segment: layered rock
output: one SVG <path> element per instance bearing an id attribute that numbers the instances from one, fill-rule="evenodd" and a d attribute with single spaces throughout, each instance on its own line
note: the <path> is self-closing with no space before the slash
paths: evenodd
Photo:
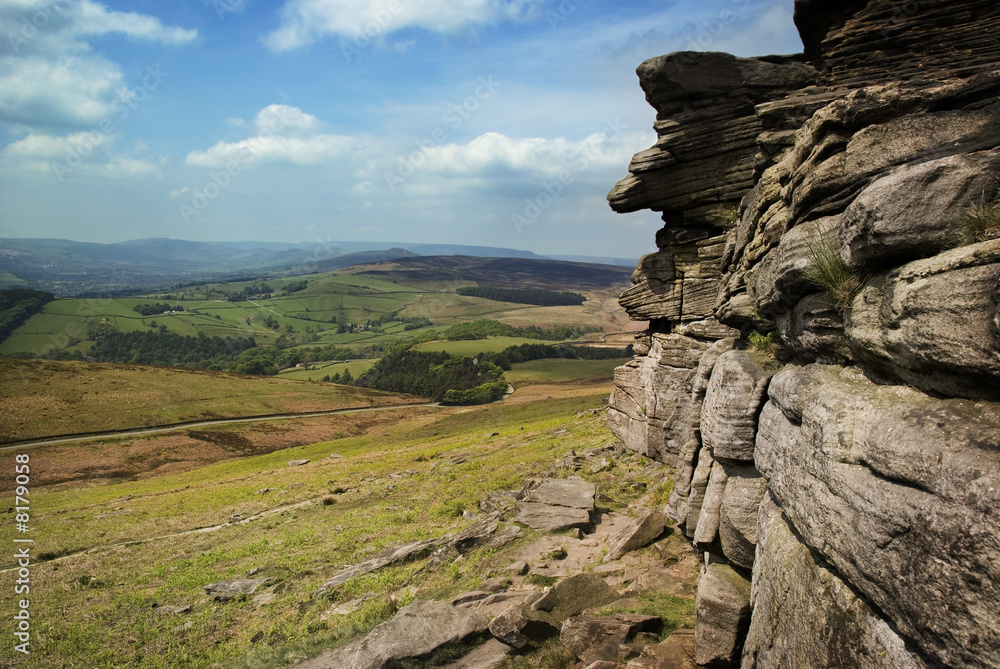
<path id="1" fill-rule="evenodd" d="M 805 47 L 804 56 L 740 59 L 720 54 L 677 53 L 645 62 L 637 74 L 656 115 L 657 145 L 633 158 L 629 175 L 608 195 L 613 209 L 622 213 L 644 207 L 664 214 L 655 254 L 643 258 L 621 302 L 634 319 L 651 321 L 636 348 L 637 358 L 617 371 L 608 424 L 627 446 L 676 467 L 674 487 L 667 510 L 706 558 L 699 598 L 695 656 L 700 663 L 753 667 L 1000 667 L 1000 525 L 997 515 L 1000 476 L 1000 238 L 966 245 L 968 212 L 977 209 L 1000 220 L 1000 101 L 1000 6 L 983 0 L 797 2 L 795 16 Z M 756 345 L 752 332 L 780 334 L 779 350 Z"/>

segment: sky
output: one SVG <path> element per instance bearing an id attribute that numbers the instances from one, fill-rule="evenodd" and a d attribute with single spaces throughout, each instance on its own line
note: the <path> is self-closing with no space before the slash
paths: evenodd
<path id="1" fill-rule="evenodd" d="M 634 69 L 645 59 L 678 50 L 725 51 L 741 56 L 802 51 L 792 20 L 793 0 L 324 0 L 1 0 L 0 5 L 0 249 L 4 238 L 47 237 L 106 243 L 151 237 L 212 241 L 252 240 L 277 242 L 390 241 L 502 246 L 548 254 L 632 257 L 655 250 L 652 238 L 662 222 L 653 211 L 618 216 L 607 207 L 606 194 L 626 173 L 631 155 L 654 144 L 653 113 L 638 85 Z"/>

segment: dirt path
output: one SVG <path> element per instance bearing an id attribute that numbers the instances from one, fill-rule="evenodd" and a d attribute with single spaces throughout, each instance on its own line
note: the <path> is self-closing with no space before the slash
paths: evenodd
<path id="1" fill-rule="evenodd" d="M 205 420 L 201 421 L 175 423 L 151 428 L 133 428 L 125 430 L 106 432 L 89 433 L 59 437 L 45 438 L 15 442 L 0 446 L 0 452 L 37 446 L 60 444 L 106 438 L 114 438 L 147 435 L 207 426 L 280 420 L 289 419 L 327 416 L 391 410 L 405 408 L 442 407 L 441 403 L 427 402 L 375 407 L 357 407 L 315 412 L 278 414 Z M 508 383 L 507 391 L 497 402 L 505 400 L 513 394 L 516 389 Z"/>
<path id="2" fill-rule="evenodd" d="M 439 403 L 429 402 L 373 407 L 357 407 L 315 412 L 277 414 L 243 417 L 227 418 L 177 423 L 149 428 L 135 428 L 118 431 L 81 434 L 16 442 L 0 446 L 0 452 L 37 446 L 67 443 L 105 438 L 113 438 L 153 434 L 206 426 L 267 421 L 380 411 L 418 407 L 439 407 Z"/>

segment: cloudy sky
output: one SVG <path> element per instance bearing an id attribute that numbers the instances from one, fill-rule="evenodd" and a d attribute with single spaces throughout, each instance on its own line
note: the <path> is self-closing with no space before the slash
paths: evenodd
<path id="1" fill-rule="evenodd" d="M 659 218 L 650 212 L 620 216 L 609 210 L 604 196 L 625 171 L 632 154 L 653 144 L 653 114 L 637 84 L 634 69 L 644 59 L 677 50 L 721 50 L 744 56 L 802 50 L 791 20 L 792 0 L 329 0 L 1 0 L 0 5 L 0 247 L 4 237 L 54 237 L 105 243 L 153 236 L 198 240 L 441 242 L 511 247 L 545 253 L 632 257 L 650 250 Z"/>

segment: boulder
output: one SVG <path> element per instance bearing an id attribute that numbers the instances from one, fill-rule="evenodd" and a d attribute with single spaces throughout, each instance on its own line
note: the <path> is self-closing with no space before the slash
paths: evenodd
<path id="1" fill-rule="evenodd" d="M 887 267 L 931 256 L 961 244 L 964 213 L 974 206 L 993 199 L 997 191 L 997 178 L 1000 174 L 1000 151 L 988 151 L 979 153 L 954 155 L 936 160 L 902 166 L 866 187 L 845 211 L 839 231 L 839 241 L 845 262 L 853 268 Z"/>
<path id="2" fill-rule="evenodd" d="M 398 564 L 422 557 L 448 544 L 452 537 L 447 537 L 436 539 L 422 540 L 388 548 L 362 562 L 344 569 L 320 586 L 320 590 L 327 590 L 338 586 L 357 576 L 363 575 L 394 564 Z"/>
<path id="3" fill-rule="evenodd" d="M 752 461 L 758 414 L 765 400 L 767 387 L 771 377 L 782 366 L 777 361 L 748 351 L 735 350 L 723 353 L 714 366 L 701 413 L 701 434 L 703 444 L 712 450 L 713 457 L 735 460 Z"/>
<path id="4" fill-rule="evenodd" d="M 489 622 L 489 632 L 497 639 L 507 645 L 517 649 L 523 649 L 530 645 L 538 644 L 556 633 L 559 629 L 546 620 L 529 615 L 530 609 L 522 604 L 514 604 Z"/>
<path id="5" fill-rule="evenodd" d="M 576 527 L 587 527 L 591 522 L 590 512 L 582 509 L 528 502 L 518 502 L 515 521 L 537 530 L 545 532 L 558 532 Z"/>
<path id="6" fill-rule="evenodd" d="M 664 532 L 670 520 L 665 513 L 655 510 L 649 510 L 631 522 L 614 537 L 610 540 L 607 552 L 604 558 L 605 562 L 615 560 L 627 553 L 646 546 L 656 540 Z"/>
<path id="7" fill-rule="evenodd" d="M 751 614 L 750 600 L 751 584 L 728 565 L 718 562 L 712 562 L 704 570 L 700 579 L 696 601 L 695 662 L 699 665 L 716 664 L 731 664 L 739 659 Z"/>
<path id="8" fill-rule="evenodd" d="M 864 598 L 878 609 L 900 634 L 915 644 L 932 665 L 983 667 L 1000 667 L 1000 525 L 995 521 L 1000 502 L 1000 403 L 936 399 L 909 387 L 876 385 L 855 369 L 821 365 L 791 366 L 774 376 L 760 422 L 755 461 L 775 499 L 803 541 Z"/>
<path id="9" fill-rule="evenodd" d="M 1000 399 L 1000 336 L 998 290 L 1000 279 L 1000 240 L 991 240 L 951 250 L 929 259 L 915 261 L 897 269 L 874 276 L 854 301 L 846 319 L 846 331 L 855 359 L 891 378 L 901 380 L 925 391 L 975 399 Z"/>
<path id="10" fill-rule="evenodd" d="M 625 669 L 697 669 L 697 665 L 693 662 L 695 641 L 694 635 L 691 630 L 679 630 L 658 644 L 646 645 L 641 649 L 640 657 L 630 660 Z M 607 669 L 619 669 L 617 664 L 612 668 Z"/>
<path id="11" fill-rule="evenodd" d="M 471 651 L 461 658 L 453 662 L 441 666 L 440 669 L 495 669 L 510 653 L 512 649 L 495 638 L 491 638 Z"/>
<path id="12" fill-rule="evenodd" d="M 782 669 L 790 667 L 841 667 L 848 658 L 852 669 L 879 669 L 886 667 L 901 669 L 927 669 L 930 665 L 908 649 L 905 640 L 847 584 L 816 559 L 808 547 L 800 542 L 788 522 L 772 499 L 766 497 L 761 506 L 759 534 L 761 548 L 760 557 L 754 568 L 754 611 L 743 653 L 742 663 L 743 669 Z"/>
<path id="13" fill-rule="evenodd" d="M 488 622 L 484 615 L 454 607 L 446 603 L 430 600 L 416 600 L 399 611 L 392 619 L 377 626 L 362 639 L 352 642 L 342 647 L 326 651 L 317 657 L 295 665 L 296 669 L 370 669 L 396 667 L 401 660 L 426 658 L 441 648 L 454 645 L 483 633 L 487 630 Z"/>
<path id="14" fill-rule="evenodd" d="M 578 509 L 590 510 L 594 508 L 594 501 L 596 493 L 596 485 L 577 477 L 570 477 L 563 479 L 547 479 L 529 491 L 523 498 L 524 502 Z"/>
<path id="15" fill-rule="evenodd" d="M 568 618 L 580 614 L 584 610 L 605 605 L 620 599 L 621 595 L 607 584 L 597 573 L 580 573 L 563 579 L 557 583 L 541 597 L 531 604 L 530 609 L 533 616 L 545 620 L 558 627 Z"/>
<path id="16" fill-rule="evenodd" d="M 639 631 L 653 631 L 663 624 L 660 618 L 648 616 L 631 616 L 618 614 L 614 616 L 577 616 L 569 618 L 563 623 L 560 633 L 560 643 L 588 666 L 597 661 L 616 662 L 619 658 L 619 646 L 627 642 Z"/>
<path id="17" fill-rule="evenodd" d="M 225 602 L 243 596 L 248 596 L 252 595 L 259 589 L 265 586 L 271 580 L 267 578 L 261 579 L 240 579 L 214 583 L 203 586 L 205 593 L 211 596 L 217 601 Z"/>

